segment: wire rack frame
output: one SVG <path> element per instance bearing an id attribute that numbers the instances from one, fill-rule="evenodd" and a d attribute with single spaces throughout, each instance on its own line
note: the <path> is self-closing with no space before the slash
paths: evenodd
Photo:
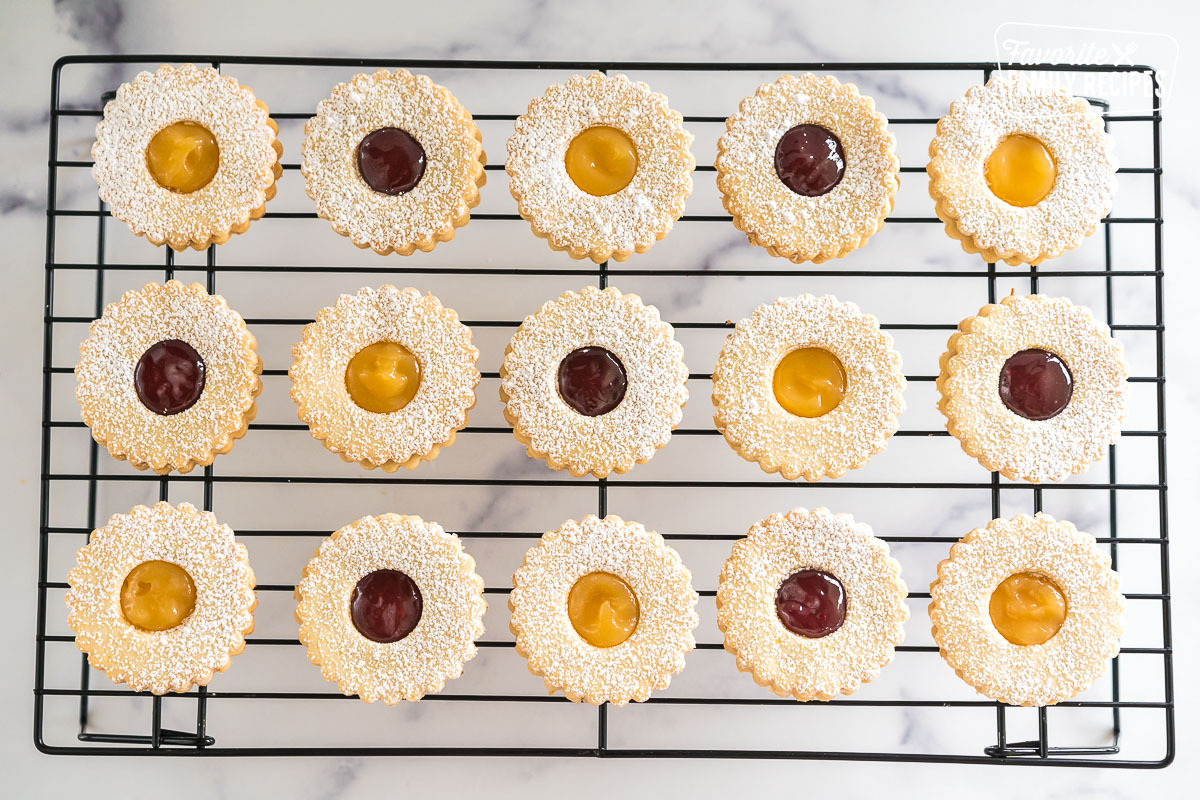
<path id="1" fill-rule="evenodd" d="M 1162 647 L 1123 647 L 1121 653 L 1161 657 L 1163 699 L 1157 702 L 1120 700 L 1120 655 L 1111 663 L 1112 701 L 1070 701 L 1057 706 L 1111 709 L 1112 742 L 1098 746 L 1051 745 L 1047 708 L 1037 709 L 1037 738 L 1009 742 L 1006 706 L 986 700 L 838 699 L 824 706 L 995 708 L 995 740 L 978 754 L 693 748 L 622 748 L 609 746 L 608 706 L 597 707 L 594 747 L 483 747 L 461 746 L 353 747 L 221 747 L 206 728 L 209 703 L 244 698 L 279 701 L 342 697 L 337 692 L 223 692 L 202 687 L 179 696 L 195 700 L 195 725 L 190 731 L 164 728 L 161 697 L 152 697 L 149 733 L 109 734 L 88 731 L 89 699 L 139 693 L 91 688 L 88 659 L 81 655 L 78 689 L 46 686 L 46 644 L 74 639 L 47 633 L 47 593 L 67 586 L 49 575 L 51 538 L 61 536 L 81 544 L 96 525 L 99 482 L 112 480 L 158 482 L 160 498 L 167 499 L 172 483 L 200 483 L 205 510 L 212 510 L 214 486 L 223 483 L 408 483 L 461 486 L 563 486 L 563 480 L 542 479 L 393 477 L 368 474 L 350 477 L 227 475 L 206 466 L 200 475 L 102 474 L 98 469 L 99 447 L 91 440 L 87 472 L 54 472 L 50 450 L 55 429 L 84 427 L 81 421 L 53 416 L 52 376 L 73 372 L 73 366 L 53 363 L 56 324 L 90 322 L 92 318 L 54 314 L 55 276 L 91 273 L 95 281 L 95 317 L 103 312 L 105 270 L 144 271 L 174 277 L 174 253 L 166 248 L 164 265 L 106 263 L 105 220 L 109 215 L 102 202 L 95 210 L 59 209 L 56 198 L 60 170 L 90 167 L 91 162 L 59 159 L 59 125 L 62 117 L 100 117 L 102 108 L 64 108 L 60 103 L 61 72 L 69 65 L 182 63 L 345 68 L 395 68 L 461 70 L 671 71 L 675 72 L 922 71 L 978 72 L 985 81 L 997 67 L 994 63 L 776 62 L 746 63 L 305 58 L 146 54 L 114 56 L 66 56 L 55 62 L 51 81 L 46 245 L 39 560 L 33 734 L 37 749 L 53 754 L 178 756 L 415 755 L 646 758 L 796 759 L 1159 768 L 1174 760 L 1175 738 L 1167 521 L 1164 325 L 1163 309 L 1161 112 L 1114 116 L 1102 100 L 1089 99 L 1109 121 L 1146 123 L 1154 156 L 1150 166 L 1122 167 L 1119 172 L 1149 174 L 1153 182 L 1153 216 L 1104 219 L 1104 269 L 1043 270 L 1036 266 L 997 272 L 995 263 L 973 272 L 942 270 L 866 270 L 805 267 L 803 275 L 847 278 L 888 276 L 980 280 L 986 283 L 988 303 L 997 302 L 997 278 L 1025 278 L 1035 293 L 1041 277 L 1096 277 L 1105 282 L 1105 320 L 1112 330 L 1152 332 L 1155 344 L 1155 373 L 1129 379 L 1154 385 L 1156 424 L 1152 430 L 1125 430 L 1122 435 L 1156 440 L 1157 482 L 1118 483 L 1116 444 L 1109 449 L 1107 480 L 1061 485 L 1002 484 L 994 472 L 986 482 L 822 482 L 825 487 L 904 489 L 972 488 L 990 490 L 992 517 L 1001 515 L 1001 491 L 1029 492 L 1033 510 L 1041 510 L 1043 492 L 1066 488 L 1103 495 L 1109 511 L 1109 533 L 1097 541 L 1108 546 L 1116 569 L 1120 543 L 1155 546 L 1162 592 L 1126 596 L 1161 605 Z M 514 268 L 412 266 L 401 263 L 374 266 L 218 265 L 218 248 L 212 246 L 202 267 L 180 268 L 205 274 L 207 290 L 215 293 L 220 273 L 350 272 L 355 273 L 557 276 L 591 276 L 603 288 L 613 275 L 677 277 L 729 274 L 747 278 L 796 275 L 795 269 L 713 270 L 642 269 L 602 263 L 594 267 Z M 1161 759 L 1120 759 L 1122 709 L 1161 711 L 1165 747 Z M 1154 323 L 1121 325 L 1114 322 L 1114 281 L 1129 277 L 1154 280 Z M 90 262 L 56 261 L 56 222 L 63 217 L 96 217 L 96 258 Z M 1153 226 L 1153 269 L 1113 269 L 1113 225 Z M 1153 492 L 1159 509 L 1153 535 L 1129 537 L 1118 534 L 1117 513 L 1118 491 Z M 76 527 L 51 525 L 51 486 L 69 482 L 87 483 L 87 525 Z M 78 697 L 78 745 L 49 744 L 45 736 L 45 700 L 54 697 Z M 769 697 L 653 697 L 646 703 L 712 706 L 800 706 L 805 704 Z M 783 487 L 786 481 L 688 481 L 620 479 L 620 487 L 703 488 Z M 426 699 L 505 703 L 566 702 L 564 698 L 539 695 L 433 695 Z M 1157 90 L 1159 81 L 1152 67 L 1028 65 L 1019 69 L 1147 74 Z M 594 486 L 596 514 L 607 514 L 609 480 L 576 481 Z M 882 325 L 891 330 L 954 330 L 954 323 Z M 736 540 L 743 534 L 667 534 L 668 539 Z M 251 647 L 300 646 L 298 640 L 249 637 Z M 249 325 L 305 324 L 309 319 L 246 318 Z M 326 531 L 237 531 L 237 535 L 325 535 Z M 251 423 L 252 430 L 303 430 L 303 424 Z M 683 214 L 681 223 L 729 220 L 724 215 Z M 888 542 L 948 542 L 945 537 L 892 536 Z M 472 538 L 530 537 L 535 535 L 471 530 Z M 936 217 L 892 217 L 888 224 L 939 223 Z M 263 218 L 316 218 L 314 213 L 268 211 Z M 934 124 L 937 118 L 895 117 L 891 125 Z M 466 320 L 473 327 L 516 326 L 520 321 Z M 729 322 L 676 323 L 677 328 L 729 328 Z M 946 436 L 945 430 L 899 430 L 897 436 Z M 275 119 L 307 119 L 311 111 L 272 113 Z M 464 433 L 504 433 L 508 428 L 468 426 Z M 518 214 L 480 214 L 472 219 L 520 220 Z M 675 435 L 717 435 L 717 430 L 682 428 Z M 901 645 L 897 652 L 934 652 L 935 646 Z M 514 120 L 515 114 L 480 114 L 476 120 Z M 291 591 L 292 585 L 261 585 L 258 592 Z M 685 116 L 688 122 L 723 122 L 723 117 Z M 512 647 L 512 641 L 483 641 L 481 647 Z M 908 375 L 908 381 L 934 381 L 935 375 Z M 721 649 L 720 642 L 701 642 L 699 649 Z M 924 166 L 902 167 L 902 172 L 924 172 Z M 286 375 L 286 369 L 270 369 L 263 375 Z M 712 165 L 698 165 L 697 172 L 713 172 Z M 910 592 L 910 598 L 929 598 L 928 593 Z M 487 164 L 487 170 L 503 170 L 503 164 Z"/>

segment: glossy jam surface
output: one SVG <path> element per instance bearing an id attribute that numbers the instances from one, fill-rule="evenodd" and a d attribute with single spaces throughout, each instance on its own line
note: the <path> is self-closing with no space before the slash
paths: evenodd
<path id="1" fill-rule="evenodd" d="M 413 399 L 420 385 L 421 376 L 419 363 L 413 354 L 402 345 L 391 342 L 378 342 L 362 349 L 351 359 L 347 367 L 345 379 L 347 389 L 354 403 L 365 410 L 376 413 L 390 413 L 403 408 Z"/>
<path id="2" fill-rule="evenodd" d="M 578 188 L 594 196 L 611 195 L 626 187 L 632 180 L 638 168 L 638 158 L 636 148 L 630 137 L 619 129 L 607 126 L 595 126 L 584 130 L 572 140 L 565 155 L 565 167 L 568 175 Z"/>
<path id="3" fill-rule="evenodd" d="M 123 615 L 128 622 L 138 628 L 148 631 L 162 631 L 176 627 L 192 613 L 195 604 L 196 592 L 192 579 L 182 567 L 169 562 L 154 560 L 138 564 L 126 577 L 121 588 L 120 602 Z"/>
<path id="4" fill-rule="evenodd" d="M 183 121 L 170 124 L 152 137 L 146 150 L 147 166 L 154 180 L 165 188 L 180 193 L 192 193 L 206 186 L 217 173 L 220 160 L 218 144 L 214 136 L 207 128 L 194 122 Z"/>
<path id="5" fill-rule="evenodd" d="M 1001 369 L 999 379 L 999 392 L 1002 402 L 1013 412 L 1025 418 L 1037 421 L 1049 419 L 1061 413 L 1070 402 L 1073 391 L 1073 380 L 1070 370 L 1062 359 L 1054 354 L 1042 349 L 1027 349 L 1019 352 L 1007 359 Z"/>
<path id="6" fill-rule="evenodd" d="M 571 351 L 560 363 L 557 376 L 559 393 L 566 404 L 584 416 L 600 416 L 613 410 L 621 403 L 627 388 L 627 377 L 623 364 L 614 354 L 602 347 L 588 346 Z"/>
<path id="7" fill-rule="evenodd" d="M 844 398 L 847 387 L 847 378 L 841 362 L 830 352 L 822 348 L 807 347 L 793 350 L 782 359 L 775 370 L 773 378 L 773 389 L 776 399 L 784 409 L 795 415 L 809 418 L 822 416 L 837 407 Z"/>
<path id="8" fill-rule="evenodd" d="M 383 568 L 367 574 L 358 581 L 352 593 L 350 604 L 351 619 L 356 629 L 365 637 L 378 643 L 388 643 L 402 640 L 415 629 L 421 618 L 423 606 L 422 595 L 415 582 L 403 572 Z"/>
<path id="9" fill-rule="evenodd" d="M 794 573 L 784 580 L 776 593 L 776 608 L 778 616 L 785 627 L 794 633 L 810 638 L 821 638 L 834 632 L 842 626 L 846 612 L 846 595 L 843 585 L 836 577 L 824 571 L 807 569 Z"/>
<path id="10" fill-rule="evenodd" d="M 426 154 L 421 144 L 406 131 L 393 127 L 386 127 L 371 132 L 361 140 L 357 150 L 357 165 L 361 177 L 374 191 L 390 195 L 399 195 L 410 191 L 417 186 L 423 176 L 426 165 Z"/>
<path id="11" fill-rule="evenodd" d="M 802 124 L 792 128 L 783 135 L 777 144 L 775 155 L 775 170 L 781 181 L 792 191 L 803 196 L 813 197 L 828 194 L 841 180 L 845 171 L 845 156 L 840 140 L 833 133 L 818 125 Z"/>
<path id="12" fill-rule="evenodd" d="M 1002 140 L 986 161 L 985 177 L 992 192 L 1003 201 L 1013 206 L 1024 207 L 1036 205 L 1052 190 L 1056 182 L 1057 172 L 1053 158 L 1044 145 L 1034 137 L 1021 134 L 1013 134 Z"/>
<path id="13" fill-rule="evenodd" d="M 198 401 L 203 392 L 206 378 L 206 365 L 203 359 L 191 345 L 181 340 L 173 339 L 158 342 L 147 349 L 135 366 L 134 375 L 135 388 L 141 402 L 150 410 L 157 414 L 167 416 L 177 414 L 187 410 Z"/>
<path id="14" fill-rule="evenodd" d="M 604 648 L 615 646 L 627 640 L 637 628 L 640 611 L 636 596 L 625 581 L 613 574 L 604 572 L 595 572 L 582 576 L 572 587 L 568 595 L 567 608 L 570 621 L 577 633 L 592 646 Z"/>
<path id="15" fill-rule="evenodd" d="M 1009 576 L 994 590 L 989 603 L 989 613 L 993 624 L 1001 635 L 1010 642 L 1017 645 L 1037 645 L 1048 641 L 1059 631 L 1066 617 L 1067 609 L 1066 601 L 1059 587 L 1047 577 L 1034 572 L 1024 572 Z"/>

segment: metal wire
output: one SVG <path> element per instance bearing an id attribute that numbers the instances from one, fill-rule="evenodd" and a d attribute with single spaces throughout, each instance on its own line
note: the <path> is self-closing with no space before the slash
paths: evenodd
<path id="1" fill-rule="evenodd" d="M 87 272 L 95 277 L 95 317 L 103 311 L 106 270 L 161 272 L 168 280 L 175 274 L 174 252 L 167 248 L 163 266 L 106 262 L 105 221 L 111 217 L 102 203 L 94 210 L 57 208 L 58 171 L 91 167 L 90 161 L 59 159 L 59 124 L 63 117 L 100 117 L 102 108 L 63 108 L 60 103 L 62 74 L 67 65 L 193 63 L 299 67 L 405 67 L 413 69 L 725 72 L 734 71 L 979 72 L 986 81 L 996 65 L 987 63 L 824 62 L 820 63 L 564 62 L 251 57 L 199 55 L 66 56 L 55 63 L 51 81 L 43 350 L 42 439 L 34 730 L 35 743 L 42 752 L 75 755 L 210 755 L 233 756 L 339 755 L 453 755 L 648 758 L 803 759 L 1078 765 L 1151 768 L 1171 763 L 1175 742 L 1167 523 L 1165 376 L 1163 305 L 1161 114 L 1112 115 L 1102 101 L 1092 100 L 1108 122 L 1146 123 L 1152 142 L 1152 166 L 1120 168 L 1121 173 L 1153 176 L 1154 216 L 1104 219 L 1104 269 L 1004 269 L 1003 278 L 1026 278 L 1033 293 L 1043 277 L 1101 277 L 1105 285 L 1105 317 L 1113 331 L 1144 331 L 1155 336 L 1155 374 L 1130 378 L 1155 387 L 1157 417 L 1155 429 L 1123 431 L 1124 436 L 1154 438 L 1157 451 L 1157 482 L 1131 483 L 1118 480 L 1116 446 L 1110 448 L 1106 479 L 1092 483 L 1037 486 L 1002 482 L 994 472 L 987 481 L 823 481 L 823 488 L 988 490 L 993 518 L 1001 515 L 1001 492 L 1028 492 L 1034 510 L 1040 510 L 1044 491 L 1090 491 L 1106 497 L 1110 534 L 1097 540 L 1108 545 L 1115 568 L 1120 544 L 1154 545 L 1161 570 L 1161 593 L 1126 594 L 1127 598 L 1157 602 L 1162 607 L 1162 647 L 1124 647 L 1120 653 L 1162 657 L 1163 701 L 1133 701 L 1120 699 L 1120 655 L 1111 663 L 1112 700 L 1063 702 L 1054 708 L 1112 709 L 1111 743 L 1084 747 L 1051 743 L 1050 709 L 1038 709 L 1036 740 L 1008 742 L 1008 707 L 986 700 L 839 699 L 823 705 L 834 707 L 995 708 L 995 743 L 980 743 L 980 754 L 689 748 L 617 748 L 610 746 L 608 706 L 598 707 L 594 747 L 450 746 L 368 747 L 279 746 L 223 747 L 208 729 L 208 709 L 213 702 L 347 699 L 337 692 L 221 692 L 203 688 L 173 696 L 195 700 L 195 726 L 185 731 L 163 728 L 162 699 L 153 696 L 148 733 L 108 734 L 88 731 L 90 698 L 139 696 L 134 691 L 90 688 L 87 656 L 82 656 L 78 689 L 46 685 L 46 644 L 73 641 L 73 637 L 47 632 L 47 591 L 67 588 L 63 580 L 51 580 L 49 552 L 52 536 L 82 544 L 97 522 L 97 493 L 102 481 L 158 481 L 160 498 L 168 499 L 172 484 L 201 484 L 204 509 L 211 510 L 217 483 L 412 484 L 456 486 L 568 487 L 595 492 L 596 512 L 603 517 L 608 507 L 609 480 L 397 477 L 365 473 L 354 477 L 218 475 L 212 466 L 190 475 L 99 474 L 97 444 L 90 442 L 86 473 L 55 472 L 50 461 L 53 431 L 84 427 L 80 420 L 55 418 L 52 407 L 52 376 L 72 372 L 73 366 L 52 363 L 56 325 L 91 322 L 91 317 L 54 314 L 54 291 L 57 272 L 71 280 Z M 594 267 L 512 268 L 411 266 L 399 263 L 375 266 L 218 264 L 218 249 L 210 246 L 203 269 L 208 292 L 216 292 L 220 273 L 330 273 L 522 276 L 590 276 L 603 288 L 613 276 L 686 278 L 695 276 L 782 277 L 796 274 L 794 268 L 739 270 L 647 269 L 602 263 Z M 1156 760 L 1120 759 L 1122 709 L 1162 712 L 1165 749 Z M 991 263 L 982 271 L 804 268 L 808 276 L 929 278 L 985 281 L 988 303 L 997 301 L 997 268 Z M 1153 269 L 1130 270 L 1113 268 L 1111 233 L 1114 225 L 1152 225 L 1154 238 Z M 56 221 L 65 217 L 91 217 L 97 220 L 96 256 L 93 262 L 56 261 Z M 1159 502 L 1155 536 L 1121 536 L 1116 525 L 1119 492 L 1153 492 Z M 1118 281 L 1140 279 L 1154 281 L 1155 315 L 1153 324 L 1116 324 L 1113 320 Z M 79 703 L 77 745 L 50 744 L 45 737 L 45 699 L 77 696 Z M 79 482 L 87 485 L 86 526 L 51 525 L 51 486 Z M 785 480 L 620 480 L 620 487 L 693 488 L 790 488 Z M 797 702 L 767 695 L 743 698 L 655 696 L 646 705 L 801 707 Z M 566 703 L 565 697 L 534 694 L 434 694 L 426 702 L 498 703 L 517 709 L 521 703 Z M 1149 67 L 1031 65 L 1028 69 L 1082 72 L 1145 72 L 1158 85 Z M 243 529 L 238 537 L 324 537 L 328 530 Z M 463 531 L 463 538 L 534 540 L 541 532 Z M 950 331 L 957 326 L 944 322 L 883 325 L 890 330 Z M 666 534 L 668 540 L 730 541 L 743 534 Z M 250 647 L 298 647 L 296 638 L 249 637 Z M 950 545 L 953 536 L 882 536 L 888 542 L 943 542 Z M 303 325 L 307 318 L 247 318 L 250 325 Z M 299 423 L 253 423 L 250 430 L 304 430 Z M 889 225 L 939 223 L 937 217 L 888 217 Z M 263 219 L 314 219 L 313 212 L 268 212 Z M 475 435 L 509 434 L 506 427 L 469 426 L 462 432 Z M 466 320 L 471 327 L 516 327 L 516 320 Z M 684 214 L 682 223 L 726 221 L 727 215 Z M 731 327 L 730 322 L 681 322 L 679 328 L 720 329 Z M 891 125 L 933 124 L 937 118 L 890 118 Z M 901 430 L 896 436 L 947 436 L 945 430 Z M 518 214 L 472 214 L 472 220 L 519 220 Z M 261 584 L 257 592 L 292 592 L 292 584 Z M 275 119 L 307 119 L 312 112 L 271 112 Z M 677 429 L 676 435 L 718 435 L 714 429 Z M 897 652 L 937 652 L 934 646 L 902 645 Z M 512 640 L 486 640 L 481 648 L 512 648 Z M 516 114 L 480 114 L 476 120 L 513 120 Z M 723 122 L 723 117 L 687 116 L 693 122 Z M 909 381 L 932 382 L 934 375 L 909 375 Z M 721 649 L 720 642 L 704 642 L 698 649 Z M 928 599 L 928 592 L 911 592 L 910 598 Z M 488 588 L 487 593 L 505 595 L 508 589 Z M 271 369 L 264 375 L 285 375 L 287 370 Z M 923 167 L 904 167 L 903 172 L 923 172 Z"/>

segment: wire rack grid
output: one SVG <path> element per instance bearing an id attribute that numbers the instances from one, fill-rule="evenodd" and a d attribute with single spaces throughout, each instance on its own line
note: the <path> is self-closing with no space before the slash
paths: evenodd
<path id="1" fill-rule="evenodd" d="M 232 246 L 210 247 L 196 263 L 167 250 L 157 262 L 115 256 L 111 217 L 105 208 L 67 208 L 59 199 L 65 183 L 89 172 L 90 160 L 63 156 L 63 127 L 75 121 L 94 126 L 102 104 L 63 101 L 63 72 L 83 68 L 111 70 L 186 62 L 310 75 L 324 88 L 358 69 L 402 67 L 449 76 L 520 76 L 595 70 L 682 77 L 685 82 L 741 76 L 747 95 L 761 76 L 803 71 L 849 73 L 868 83 L 921 76 L 954 76 L 957 92 L 997 69 L 992 63 L 747 63 L 541 62 L 133 55 L 63 57 L 53 68 L 50 103 L 50 145 L 46 250 L 41 475 L 34 737 L 40 751 L 69 755 L 244 756 L 325 755 L 437 755 L 817 759 L 1139 767 L 1165 767 L 1175 755 L 1168 566 L 1160 130 L 1162 113 L 1114 114 L 1103 100 L 1089 98 L 1119 139 L 1140 136 L 1151 163 L 1121 167 L 1122 180 L 1147 179 L 1152 212 L 1106 218 L 1093 261 L 1082 266 L 1005 268 L 962 255 L 939 268 L 779 264 L 688 267 L 568 263 L 565 256 L 544 251 L 544 266 L 449 265 L 435 260 L 378 258 L 351 265 L 331 259 L 229 263 Z M 418 706 L 467 710 L 449 717 L 450 739 L 422 738 L 417 712 L 363 706 L 320 683 L 294 688 L 279 675 L 311 669 L 295 636 L 254 634 L 228 671 L 210 686 L 162 699 L 109 684 L 78 654 L 58 612 L 72 555 L 108 512 L 126 510 L 113 495 L 123 486 L 144 499 L 190 499 L 226 519 L 221 496 L 243 487 L 268 493 L 294 486 L 315 494 L 333 487 L 416 490 L 569 492 L 572 514 L 609 513 L 613 491 L 652 493 L 660 504 L 682 507 L 696 490 L 718 498 L 738 490 L 765 491 L 774 510 L 805 504 L 818 486 L 828 495 L 866 497 L 868 522 L 899 492 L 973 492 L 993 518 L 1009 511 L 1041 510 L 1047 497 L 1071 497 L 1104 520 L 1095 531 L 1114 561 L 1129 551 L 1157 584 L 1127 595 L 1159 635 L 1154 642 L 1123 647 L 1101 689 L 1050 709 L 1013 709 L 952 688 L 953 675 L 938 675 L 938 688 L 917 698 L 896 683 L 822 705 L 774 698 L 736 673 L 711 625 L 694 655 L 711 655 L 728 675 L 717 682 L 656 695 L 643 708 L 683 717 L 638 717 L 633 708 L 581 707 L 543 693 L 539 679 L 517 675 L 500 690 L 447 691 Z M 69 397 L 73 367 L 69 347 L 127 279 L 140 282 L 186 275 L 199 277 L 211 293 L 244 276 L 276 281 L 343 276 L 366 283 L 386 274 L 413 280 L 489 280 L 518 289 L 518 280 L 612 281 L 658 280 L 669 286 L 724 277 L 761 291 L 817 279 L 850 294 L 873 281 L 917 282 L 953 293 L 967 285 L 976 305 L 995 301 L 1010 285 L 1037 292 L 1044 280 L 1094 288 L 1097 310 L 1118 337 L 1147 337 L 1148 370 L 1130 379 L 1149 392 L 1148 424 L 1124 431 L 1121 443 L 1083 479 L 1040 487 L 1008 482 L 994 474 L 923 477 L 919 467 L 889 480 L 854 476 L 807 486 L 744 471 L 736 480 L 638 469 L 626 477 L 581 481 L 493 467 L 483 475 L 426 468 L 402 476 L 336 469 L 262 473 L 237 467 L 236 453 L 267 430 L 289 434 L 289 443 L 308 441 L 304 426 L 294 421 L 255 421 L 246 440 L 198 474 L 155 476 L 114 464 L 88 436 Z M 234 523 L 238 538 L 255 545 L 286 546 L 305 554 L 332 528 Z M 456 528 L 471 551 L 496 543 L 530 547 L 539 530 L 503 530 L 485 513 Z M 278 311 L 246 316 L 254 331 L 279 330 L 292 339 L 312 316 L 290 307 L 283 291 Z M 490 636 L 480 643 L 482 655 L 512 656 L 512 639 L 491 619 L 507 592 L 502 578 L 488 582 Z M 664 534 L 676 547 L 707 547 L 718 560 L 743 528 Z M 277 654 L 291 659 L 242 691 L 222 687 L 247 661 Z M 847 746 L 823 747 L 819 737 L 781 747 L 781 733 L 799 725 L 845 729 Z M 1135 443 L 1148 443 L 1150 479 L 1120 480 L 1117 456 Z M 943 343 L 959 317 L 882 324 L 895 335 L 932 335 Z M 370 741 L 339 741 L 330 735 L 352 703 L 345 725 L 378 725 L 380 716 L 400 714 L 400 727 L 373 728 Z M 1122 323 L 1118 306 L 1135 281 L 1145 288 L 1152 320 Z M 944 555 L 956 534 L 882 534 L 894 548 L 927 546 Z M 1132 269 L 1117 265 L 1116 229 L 1148 230 Z M 286 221 L 316 220 L 312 211 L 269 208 L 243 240 Z M 1152 696 L 1131 698 L 1121 671 L 1131 657 L 1156 685 Z M 672 320 L 678 331 L 722 338 L 733 314 L 723 319 Z M 686 213 L 668 241 L 684 238 L 708 223 L 729 225 L 724 213 Z M 920 658 L 941 662 L 932 643 L 905 643 L 887 672 Z M 939 426 L 900 429 L 896 441 L 954 444 Z M 528 234 L 518 214 L 483 209 L 471 219 Z M 886 229 L 934 230 L 937 217 L 897 212 Z M 521 317 L 464 319 L 473 329 L 505 336 Z M 890 115 L 897 136 L 937 123 L 936 115 Z M 1069 67 L 1082 74 L 1143 75 L 1157 87 L 1153 69 L 1139 67 Z M 722 444 L 715 429 L 685 420 L 676 437 Z M 82 226 L 93 250 L 62 252 L 66 225 Z M 452 732 L 461 724 L 490 726 L 502 735 L 483 744 Z M 285 581 L 258 585 L 259 597 L 286 604 L 294 585 Z M 504 424 L 468 426 L 463 439 L 496 440 L 509 432 Z M 536 740 L 543 708 L 572 716 L 562 731 L 548 720 L 543 740 Z M 91 296 L 81 314 L 62 312 L 64 289 Z M 1154 744 L 1134 748 L 1122 734 L 1130 715 L 1140 715 L 1136 730 Z M 1123 498 L 1148 498 L 1131 536 Z M 272 113 L 274 119 L 299 125 L 313 113 L 305 106 Z M 689 126 L 722 125 L 721 113 L 684 113 Z M 684 727 L 726 728 L 741 734 L 708 741 Z M 264 377 L 286 386 L 286 362 L 267 360 Z M 475 120 L 508 125 L 517 117 L 512 106 Z M 705 372 L 691 373 L 693 403 L 704 404 Z M 896 720 L 909 727 L 870 737 L 864 729 Z M 931 390 L 934 374 L 907 374 L 910 385 Z M 911 733 L 914 728 L 953 735 L 953 745 Z M 293 148 L 283 181 L 299 181 Z M 654 724 L 666 731 L 665 738 L 637 739 Z M 1073 711 L 1090 715 L 1082 728 L 1066 720 Z M 489 178 L 503 178 L 503 163 L 487 163 Z M 766 742 L 750 734 L 759 726 L 773 733 Z M 911 591 L 910 603 L 927 602 L 928 592 Z M 316 235 L 338 240 L 318 219 Z M 66 522 L 60 512 L 73 501 L 76 515 Z M 915 608 L 908 634 L 920 626 L 921 611 Z M 1051 738 L 1057 716 L 1066 732 Z M 919 165 L 901 167 L 905 174 L 924 173 Z M 714 167 L 701 163 L 698 180 Z M 716 593 L 702 588 L 702 604 Z"/>

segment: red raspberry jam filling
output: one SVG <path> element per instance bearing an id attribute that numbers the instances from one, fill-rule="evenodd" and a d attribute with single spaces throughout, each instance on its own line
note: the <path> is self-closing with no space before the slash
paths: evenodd
<path id="1" fill-rule="evenodd" d="M 388 643 L 401 640 L 411 633 L 420 621 L 423 606 L 421 593 L 415 582 L 403 572 L 389 569 L 380 569 L 367 574 L 358 581 L 352 594 L 350 604 L 350 613 L 353 624 L 362 635 L 375 642 Z"/>
<path id="2" fill-rule="evenodd" d="M 412 190 L 420 181 L 426 168 L 426 155 L 420 143 L 404 130 L 392 126 L 373 131 L 363 138 L 357 149 L 357 164 L 361 177 L 375 191 L 390 195 L 399 195 Z"/>
<path id="3" fill-rule="evenodd" d="M 141 402 L 154 413 L 165 416 L 177 414 L 187 410 L 197 402 L 201 396 L 205 385 L 206 367 L 204 360 L 189 343 L 176 339 L 159 341 L 144 352 L 134 369 L 134 382 L 136 391 Z"/>
<path id="4" fill-rule="evenodd" d="M 805 569 L 794 573 L 783 581 L 776 594 L 776 611 L 783 625 L 792 632 L 810 638 L 821 638 L 838 630 L 844 622 L 846 611 L 846 593 L 841 583 L 835 576 L 820 570 Z"/>
<path id="5" fill-rule="evenodd" d="M 1073 381 L 1071 373 L 1064 361 L 1058 356 L 1045 350 L 1035 348 L 1021 351 L 1011 356 L 1001 368 L 999 379 L 999 395 L 1006 407 L 1024 418 L 1037 421 L 1050 419 L 1061 413 L 1069 403 L 1073 392 Z"/>
<path id="6" fill-rule="evenodd" d="M 824 195 L 833 189 L 841 180 L 845 171 L 845 155 L 840 141 L 836 135 L 821 126 L 809 124 L 801 124 L 792 128 L 783 135 L 777 145 L 775 155 L 775 167 L 778 177 L 789 189 L 798 194 L 809 197 Z"/>
<path id="7" fill-rule="evenodd" d="M 572 409 L 586 416 L 599 416 L 614 410 L 621 402 L 627 389 L 627 377 L 622 363 L 613 353 L 601 347 L 590 346 L 574 350 L 562 359 L 558 371 L 558 385 L 560 396 Z"/>

